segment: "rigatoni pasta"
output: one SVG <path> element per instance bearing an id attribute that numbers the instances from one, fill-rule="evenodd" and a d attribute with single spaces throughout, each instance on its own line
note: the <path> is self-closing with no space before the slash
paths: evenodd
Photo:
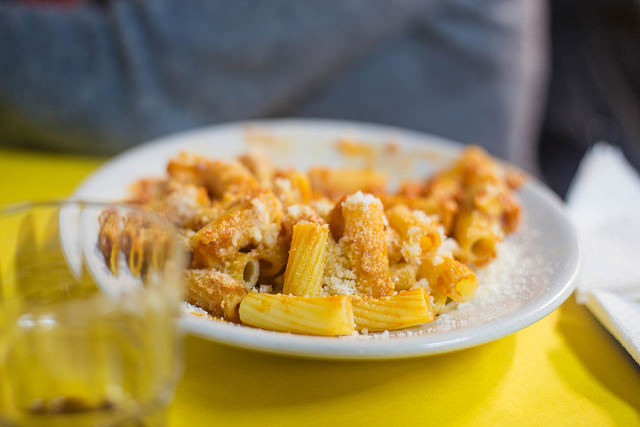
<path id="1" fill-rule="evenodd" d="M 371 331 L 397 330 L 429 322 L 436 317 L 427 292 L 422 287 L 407 291 L 402 291 L 395 295 L 377 298 L 358 296 L 351 298 L 354 320 L 357 329 Z"/>
<path id="2" fill-rule="evenodd" d="M 457 302 L 463 302 L 467 301 L 473 297 L 478 286 L 478 279 L 472 270 L 462 263 L 452 258 L 437 256 L 433 258 L 425 258 L 419 267 L 417 275 L 418 279 L 426 279 L 431 289 L 443 294 Z"/>
<path id="3" fill-rule="evenodd" d="M 342 238 L 347 243 L 348 255 L 356 272 L 357 286 L 360 293 L 367 296 L 379 297 L 392 294 L 393 288 L 389 276 L 389 267 L 384 228 L 384 216 L 382 204 L 380 200 L 371 195 L 358 192 L 346 198 L 342 203 L 342 211 L 344 218 L 344 233 Z"/>
<path id="4" fill-rule="evenodd" d="M 465 262 L 470 262 L 477 266 L 481 266 L 486 264 L 496 256 L 496 248 L 498 243 L 501 239 L 502 231 L 494 226 L 488 216 L 481 212 L 470 208 L 466 208 L 461 210 L 456 223 L 453 235 L 459 246 L 458 257 Z"/>
<path id="5" fill-rule="evenodd" d="M 310 182 L 314 191 L 325 194 L 331 198 L 337 198 L 360 191 L 377 194 L 385 192 L 387 184 L 387 180 L 386 176 L 370 169 L 346 169 L 324 168 L 312 168 L 309 172 Z"/>
<path id="6" fill-rule="evenodd" d="M 325 262 L 325 256 L 329 230 L 327 225 L 321 225 L 305 222 L 300 222 L 293 227 L 293 235 L 286 269 L 284 275 L 283 293 L 301 296 L 314 296 L 321 294 L 321 285 Z"/>
<path id="7" fill-rule="evenodd" d="M 106 210 L 101 213 L 99 220 L 100 224 L 100 233 L 98 243 L 98 247 L 105 259 L 106 263 L 110 270 L 114 275 L 118 275 L 118 266 L 119 268 L 118 258 L 120 251 L 120 235 L 122 226 L 120 217 L 117 211 L 113 210 Z"/>
<path id="8" fill-rule="evenodd" d="M 279 294 L 271 294 L 252 292 L 245 297 L 240 304 L 239 315 L 242 322 L 252 326 L 279 331 L 290 332 L 313 335 L 347 335 L 354 332 L 353 313 L 349 298 L 345 296 L 309 297 L 292 296 Z"/>
<path id="9" fill-rule="evenodd" d="M 183 151 L 169 161 L 165 178 L 145 178 L 132 185 L 131 201 L 165 216 L 180 229 L 192 260 L 186 273 L 187 285 L 186 300 L 216 318 L 264 329 L 311 335 L 344 335 L 402 329 L 433 321 L 441 313 L 473 298 L 480 284 L 474 270 L 492 261 L 503 238 L 517 228 L 521 213 L 514 191 L 522 182 L 522 175 L 506 168 L 478 148 L 470 147 L 449 167 L 426 179 L 403 182 L 395 192 L 388 191 L 386 176 L 371 169 L 339 169 L 316 166 L 307 173 L 293 169 L 279 169 L 263 154 L 250 153 L 240 156 L 237 161 L 222 161 Z M 155 240 L 136 216 L 121 218 L 115 210 L 101 214 L 98 247 L 112 273 L 117 275 L 123 259 L 133 275 L 143 277 L 150 268 L 160 268 L 167 248 L 148 243 Z"/>
<path id="10" fill-rule="evenodd" d="M 205 310 L 212 315 L 222 317 L 236 323 L 239 319 L 237 308 L 247 293 L 246 287 L 226 274 L 213 270 L 195 269 L 187 271 L 187 301 Z"/>

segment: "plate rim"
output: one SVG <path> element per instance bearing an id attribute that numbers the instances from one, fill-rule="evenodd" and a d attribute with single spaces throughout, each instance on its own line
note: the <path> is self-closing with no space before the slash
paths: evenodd
<path id="1" fill-rule="evenodd" d="M 281 355 L 328 360 L 373 360 L 406 358 L 440 354 L 477 346 L 512 334 L 542 319 L 559 307 L 571 294 L 575 288 L 581 260 L 576 230 L 568 216 L 560 198 L 534 177 L 530 177 L 525 186 L 554 210 L 555 219 L 559 219 L 569 236 L 571 251 L 556 280 L 546 290 L 522 307 L 507 315 L 480 325 L 447 332 L 446 339 L 435 340 L 436 335 L 416 335 L 390 339 L 380 338 L 359 339 L 309 336 L 265 330 L 222 322 L 213 321 L 194 315 L 181 316 L 179 323 L 183 330 L 197 336 L 225 345 L 249 350 Z M 463 144 L 423 132 L 391 126 L 346 120 L 282 118 L 231 122 L 196 128 L 152 139 L 126 150 L 110 159 L 81 182 L 73 192 L 71 199 L 87 199 L 86 191 L 107 175 L 110 168 L 127 158 L 138 155 L 153 147 L 179 145 L 184 141 L 193 140 L 204 135 L 253 126 L 289 126 L 343 128 L 400 135 L 404 139 L 428 141 L 430 146 L 447 151 L 460 150 Z"/>

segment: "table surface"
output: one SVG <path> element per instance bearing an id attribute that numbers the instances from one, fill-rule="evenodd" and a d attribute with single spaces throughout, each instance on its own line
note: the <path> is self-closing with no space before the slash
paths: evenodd
<path id="1" fill-rule="evenodd" d="M 616 341 L 589 312 L 571 298 L 557 310 L 542 320 L 519 332 L 488 344 L 448 354 L 414 359 L 382 362 L 345 362 L 315 361 L 267 355 L 227 347 L 190 336 L 186 338 L 184 374 L 169 411 L 169 426 L 226 425 L 421 425 L 426 423 L 452 425 L 611 425 L 640 426 L 640 368 Z M 0 205 L 23 200 L 41 200 L 65 197 L 89 174 L 103 163 L 106 159 L 0 149 Z"/>

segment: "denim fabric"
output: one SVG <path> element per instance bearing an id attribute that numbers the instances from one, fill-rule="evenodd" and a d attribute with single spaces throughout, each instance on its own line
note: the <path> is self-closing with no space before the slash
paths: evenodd
<path id="1" fill-rule="evenodd" d="M 534 144 L 543 97 L 546 65 L 544 1 L 536 0 L 347 0 L 339 1 L 114 0 L 71 7 L 32 6 L 0 0 L 0 143 L 94 153 L 112 153 L 157 136 L 197 126 L 249 118 L 290 116 L 344 118 L 398 125 L 480 145 L 529 169 L 534 169 Z"/>

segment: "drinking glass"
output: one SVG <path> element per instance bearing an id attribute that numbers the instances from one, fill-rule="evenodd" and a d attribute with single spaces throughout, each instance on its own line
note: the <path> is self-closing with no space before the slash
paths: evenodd
<path id="1" fill-rule="evenodd" d="M 151 212 L 125 205 L 63 201 L 25 204 L 0 209 L 0 425 L 57 426 L 114 425 L 164 425 L 166 408 L 181 370 L 182 356 L 182 339 L 177 326 L 181 306 L 182 280 L 185 257 L 183 241 L 171 224 Z"/>

